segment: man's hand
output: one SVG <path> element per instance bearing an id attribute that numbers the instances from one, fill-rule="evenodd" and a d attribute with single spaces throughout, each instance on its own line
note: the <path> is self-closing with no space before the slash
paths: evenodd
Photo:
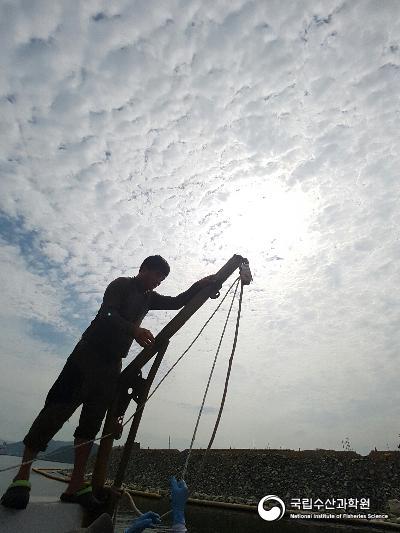
<path id="1" fill-rule="evenodd" d="M 146 528 L 154 528 L 154 524 L 160 524 L 161 522 L 160 515 L 151 511 L 149 511 L 142 515 L 138 518 L 134 520 L 129 528 L 125 529 L 125 533 L 139 533 L 143 532 Z"/>
<path id="2" fill-rule="evenodd" d="M 155 340 L 154 337 L 150 331 L 144 328 L 138 327 L 139 326 L 134 326 L 133 330 L 134 334 L 134 338 L 139 345 L 143 347 L 145 347 L 153 344 Z"/>

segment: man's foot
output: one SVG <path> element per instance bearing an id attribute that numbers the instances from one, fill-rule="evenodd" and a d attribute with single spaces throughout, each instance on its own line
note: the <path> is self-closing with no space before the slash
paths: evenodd
<path id="1" fill-rule="evenodd" d="M 31 486 L 30 482 L 27 480 L 17 480 L 12 483 L 2 497 L 0 501 L 2 505 L 9 508 L 18 509 L 25 509 L 27 506 L 29 501 Z"/>
<path id="2" fill-rule="evenodd" d="M 68 493 L 64 492 L 60 497 L 60 501 L 67 503 L 77 503 L 86 509 L 90 511 L 98 511 L 103 507 L 103 503 L 96 499 L 93 494 L 91 485 L 84 487 L 78 491 L 74 493 Z"/>

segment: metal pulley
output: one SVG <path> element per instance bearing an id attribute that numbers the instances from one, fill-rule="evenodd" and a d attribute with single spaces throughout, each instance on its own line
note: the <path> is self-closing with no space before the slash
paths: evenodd
<path id="1" fill-rule="evenodd" d="M 250 269 L 248 260 L 244 257 L 243 263 L 239 266 L 240 277 L 242 285 L 249 285 L 253 279 L 252 276 Z"/>

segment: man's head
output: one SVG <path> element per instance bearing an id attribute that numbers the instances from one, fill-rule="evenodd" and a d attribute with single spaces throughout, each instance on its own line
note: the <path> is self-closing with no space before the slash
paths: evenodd
<path id="1" fill-rule="evenodd" d="M 152 290 L 158 286 L 168 275 L 170 271 L 169 265 L 166 260 L 159 255 L 154 255 L 146 258 L 141 265 L 139 271 L 137 278 L 140 279 L 147 290 Z"/>

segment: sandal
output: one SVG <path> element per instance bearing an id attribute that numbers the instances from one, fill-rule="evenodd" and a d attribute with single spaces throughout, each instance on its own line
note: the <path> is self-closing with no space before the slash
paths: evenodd
<path id="1" fill-rule="evenodd" d="M 84 487 L 78 491 L 74 493 L 61 493 L 60 500 L 65 503 L 77 503 L 87 510 L 92 511 L 96 511 L 102 508 L 103 506 L 102 502 L 101 502 L 95 498 L 92 492 L 92 486 L 90 485 Z"/>
<path id="2" fill-rule="evenodd" d="M 7 490 L 2 497 L 0 501 L 1 504 L 6 507 L 16 509 L 25 509 L 27 506 L 29 501 L 31 486 L 30 482 L 27 480 L 17 480 L 10 484 Z"/>

